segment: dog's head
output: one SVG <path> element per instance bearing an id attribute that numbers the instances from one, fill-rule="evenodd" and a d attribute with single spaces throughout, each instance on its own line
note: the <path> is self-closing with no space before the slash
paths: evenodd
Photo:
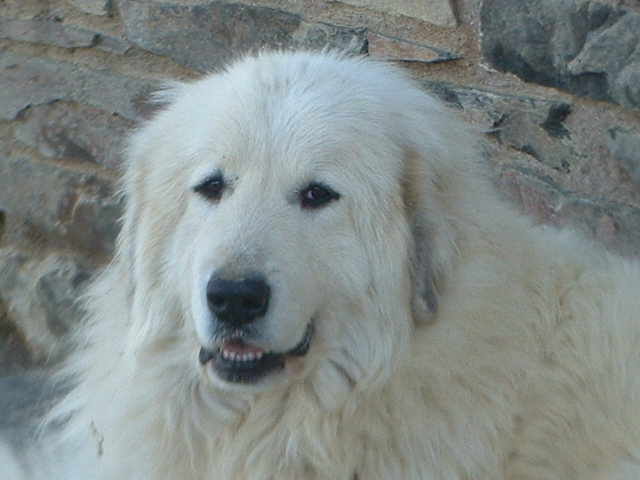
<path id="1" fill-rule="evenodd" d="M 347 390 L 363 381 L 384 378 L 407 349 L 414 328 L 437 315 L 439 290 L 452 259 L 454 233 L 447 217 L 448 203 L 447 181 L 461 168 L 450 158 L 465 153 L 465 132 L 440 106 L 394 68 L 374 60 L 313 53 L 271 53 L 238 62 L 225 71 L 167 92 L 168 106 L 133 137 L 125 183 L 128 202 L 120 244 L 120 261 L 130 272 L 132 299 L 132 336 L 140 340 L 172 335 L 192 338 L 195 348 L 186 354 L 197 356 L 207 379 L 223 389 L 258 391 L 309 379 L 322 397 L 329 390 Z"/>

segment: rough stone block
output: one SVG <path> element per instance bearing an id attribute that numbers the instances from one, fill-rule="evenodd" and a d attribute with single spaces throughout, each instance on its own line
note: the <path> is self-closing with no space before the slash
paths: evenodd
<path id="1" fill-rule="evenodd" d="M 599 240 L 605 245 L 624 254 L 640 257 L 640 211 L 637 207 L 639 196 L 638 189 L 628 181 L 612 159 L 597 153 L 588 154 L 581 147 L 586 140 L 570 127 L 572 108 L 569 104 L 539 98 L 508 95 L 471 88 L 458 87 L 440 82 L 424 82 L 426 88 L 454 107 L 458 107 L 477 124 L 486 128 L 488 141 L 485 145 L 488 159 L 497 174 L 497 182 L 502 191 L 538 222 L 561 226 L 570 225 Z M 636 140 L 633 134 L 616 130 L 612 153 L 618 155 L 620 164 L 624 155 L 632 155 Z"/>
<path id="2" fill-rule="evenodd" d="M 595 238 L 605 246 L 622 254 L 634 257 L 640 256 L 640 247 L 637 240 L 640 235 L 640 209 L 614 202 L 596 201 L 591 197 L 564 190 L 548 176 L 541 175 L 537 172 L 512 166 L 506 166 L 501 169 L 498 181 L 500 188 L 517 203 L 522 206 L 523 210 L 540 224 L 554 225 L 560 227 L 570 225 L 587 236 Z"/>
<path id="3" fill-rule="evenodd" d="M 98 43 L 100 35 L 92 31 L 71 26 L 56 22 L 39 20 L 13 20 L 11 21 L 0 21 L 0 38 L 10 38 L 15 40 L 52 45 L 68 48 L 75 48 L 90 47 Z"/>
<path id="4" fill-rule="evenodd" d="M 570 104 L 531 97 L 503 95 L 493 92 L 470 88 L 455 87 L 437 82 L 425 82 L 425 87 L 450 104 L 464 110 L 497 139 L 503 146 L 524 153 L 544 165 L 558 171 L 567 172 L 583 163 L 582 157 L 568 138 L 570 133 L 564 123 L 571 110 Z"/>
<path id="5" fill-rule="evenodd" d="M 363 51 L 366 47 L 364 30 L 338 27 L 323 23 L 311 24 L 304 22 L 301 16 L 270 8 L 216 2 L 200 5 L 154 4 L 132 0 L 122 0 L 120 7 L 129 40 L 140 48 L 163 56 L 167 56 L 184 65 L 200 71 L 210 71 L 216 69 L 241 53 L 258 49 L 296 46 L 320 48 L 328 45 L 357 52 Z"/>
<path id="6" fill-rule="evenodd" d="M 113 186 L 109 180 L 103 179 L 92 173 L 80 173 L 17 158 L 0 157 L 0 178 L 11 178 L 11 182 L 6 182 L 0 190 L 0 208 L 5 214 L 9 229 L 14 222 L 22 223 L 22 227 L 12 226 L 24 230 L 26 235 L 37 244 L 52 245 L 63 245 L 92 258 L 101 259 L 110 257 L 113 252 L 121 208 L 119 201 L 113 197 Z"/>
<path id="7" fill-rule="evenodd" d="M 51 45 L 72 49 L 94 47 L 104 51 L 121 55 L 127 52 L 132 46 L 126 42 L 114 36 L 75 26 L 61 23 L 55 19 L 0 20 L 0 37 L 19 41 Z"/>
<path id="8" fill-rule="evenodd" d="M 609 132 L 610 136 L 608 144 L 609 150 L 612 156 L 629 174 L 631 178 L 636 184 L 640 186 L 640 133 L 631 132 L 618 128 L 612 128 Z"/>
<path id="9" fill-rule="evenodd" d="M 33 359 L 26 341 L 24 337 L 9 314 L 2 296 L 0 294 L 0 372 L 4 372 L 19 371 L 31 364 Z"/>
<path id="10" fill-rule="evenodd" d="M 117 174 L 120 161 L 118 154 L 121 149 L 127 133 L 133 124 L 120 116 L 109 115 L 93 108 L 78 104 L 65 102 L 55 102 L 50 104 L 31 108 L 24 112 L 16 126 L 16 136 L 19 141 L 34 149 L 47 158 L 72 160 L 76 162 L 97 165 Z"/>
<path id="11" fill-rule="evenodd" d="M 81 319 L 81 313 L 79 306 L 75 300 L 79 297 L 81 289 L 89 277 L 89 270 L 79 258 L 55 254 L 45 254 L 37 255 L 21 253 L 6 248 L 0 250 L 0 286 L 8 314 L 12 319 L 14 324 L 29 346 L 35 361 L 42 361 L 54 358 L 60 354 L 61 340 L 67 331 Z"/>
<path id="12" fill-rule="evenodd" d="M 619 104 L 627 108 L 640 111 L 640 48 L 637 48 L 634 56 L 635 60 L 629 62 L 619 73 L 613 81 L 612 89 L 613 93 L 613 97 L 617 100 Z"/>
<path id="13" fill-rule="evenodd" d="M 66 0 L 71 4 L 86 13 L 102 16 L 110 15 L 112 12 L 112 8 L 113 0 Z"/>
<path id="14" fill-rule="evenodd" d="M 436 25 L 447 26 L 453 26 L 457 23 L 454 13 L 448 0 L 398 0 L 394 1 L 378 0 L 340 0 L 344 3 L 362 7 L 371 8 L 393 15 L 403 15 L 419 19 Z"/>
<path id="15" fill-rule="evenodd" d="M 0 85 L 14 87 L 12 88 L 0 88 L 0 119 L 13 120 L 22 111 L 30 106 L 46 104 L 58 100 L 66 100 L 89 104 L 109 114 L 117 114 L 131 120 L 140 119 L 142 112 L 140 105 L 154 87 L 151 83 L 136 78 L 120 76 L 100 71 L 84 69 L 72 65 L 34 57 L 24 57 L 12 54 L 3 54 L 0 58 Z"/>
<path id="16" fill-rule="evenodd" d="M 482 53 L 492 66 L 500 70 L 514 73 L 524 80 L 561 89 L 579 95 L 601 100 L 608 100 L 631 109 L 640 110 L 640 88 L 637 81 L 640 77 L 640 11 L 615 9 L 611 6 L 588 0 L 526 0 L 515 2 L 511 0 L 484 0 L 482 7 Z"/>
<path id="17" fill-rule="evenodd" d="M 368 51 L 372 55 L 389 60 L 412 61 L 416 61 L 428 63 L 435 63 L 458 59 L 461 57 L 456 54 L 434 46 L 421 44 L 372 32 L 367 33 L 368 47 Z"/>
<path id="18" fill-rule="evenodd" d="M 637 83 L 640 79 L 640 12 L 628 12 L 623 15 L 614 23 L 607 27 L 603 27 L 587 35 L 583 48 L 568 64 L 568 72 L 573 75 L 588 74 L 602 74 L 606 75 L 612 99 L 621 105 L 630 108 L 640 108 L 640 87 Z"/>

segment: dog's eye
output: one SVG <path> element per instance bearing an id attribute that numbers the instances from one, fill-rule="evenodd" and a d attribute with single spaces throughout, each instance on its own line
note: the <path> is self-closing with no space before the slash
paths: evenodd
<path id="1" fill-rule="evenodd" d="M 300 192 L 301 205 L 303 208 L 314 209 L 322 207 L 334 200 L 339 199 L 340 195 L 328 187 L 318 183 L 312 183 Z"/>
<path id="2" fill-rule="evenodd" d="M 225 183 L 223 178 L 220 173 L 216 173 L 199 184 L 194 187 L 194 191 L 203 196 L 209 199 L 214 200 L 219 200 L 225 188 Z"/>

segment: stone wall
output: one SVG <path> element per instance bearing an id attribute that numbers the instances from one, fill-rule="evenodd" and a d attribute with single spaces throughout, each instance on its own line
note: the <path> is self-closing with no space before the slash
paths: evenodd
<path id="1" fill-rule="evenodd" d="M 217 68 L 239 53 L 269 47 L 341 48 L 397 61 L 413 72 L 430 91 L 486 131 L 485 153 L 494 170 L 497 186 L 540 223 L 573 226 L 622 254 L 640 256 L 640 2 L 636 0 L 313 0 L 246 0 L 241 3 L 201 0 L 0 0 L 0 370 L 7 372 L 59 358 L 64 352 L 64 337 L 79 319 L 76 299 L 88 277 L 112 256 L 121 206 L 113 195 L 117 179 L 121 140 L 128 130 L 153 112 L 147 98 L 166 78 L 188 79 Z"/>

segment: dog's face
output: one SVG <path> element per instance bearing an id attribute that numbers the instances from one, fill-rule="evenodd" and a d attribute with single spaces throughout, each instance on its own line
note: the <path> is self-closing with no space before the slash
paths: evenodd
<path id="1" fill-rule="evenodd" d="M 154 278 L 146 293 L 147 299 L 164 294 L 164 315 L 182 318 L 195 333 L 203 376 L 224 389 L 258 391 L 309 379 L 318 388 L 351 388 L 367 376 L 379 377 L 405 349 L 412 333 L 417 295 L 422 305 L 433 307 L 434 291 L 425 269 L 430 263 L 416 245 L 416 236 L 425 237 L 430 225 L 416 211 L 426 192 L 416 192 L 406 164 L 416 151 L 403 141 L 402 106 L 384 98 L 384 88 L 406 88 L 401 77 L 391 77 L 400 84 L 390 86 L 378 77 L 388 72 L 372 63 L 371 78 L 359 78 L 365 71 L 357 61 L 328 56 L 276 54 L 242 62 L 228 71 L 179 88 L 171 105 L 134 139 L 128 188 L 136 200 L 127 213 L 125 228 L 137 229 L 137 245 L 130 246 L 139 278 Z M 411 175 L 421 173 L 412 167 Z"/>
<path id="2" fill-rule="evenodd" d="M 372 281 L 371 258 L 352 219 L 354 196 L 359 193 L 349 183 L 347 172 L 337 167 L 335 159 L 339 151 L 329 152 L 319 144 L 309 148 L 287 145 L 279 137 L 284 126 L 261 125 L 254 131 L 241 134 L 247 143 L 238 150 L 236 141 L 226 145 L 216 162 L 207 161 L 202 171 L 194 174 L 192 185 L 193 195 L 186 215 L 201 225 L 188 244 L 193 254 L 191 265 L 191 309 L 201 347 L 200 359 L 214 378 L 228 384 L 257 384 L 306 362 L 305 355 L 318 348 L 329 316 L 345 311 L 354 298 L 361 298 Z"/>

